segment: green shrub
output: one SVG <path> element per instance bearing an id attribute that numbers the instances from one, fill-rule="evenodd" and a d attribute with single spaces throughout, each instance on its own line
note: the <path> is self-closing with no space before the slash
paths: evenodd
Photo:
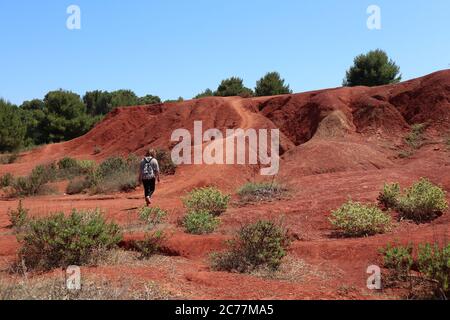
<path id="1" fill-rule="evenodd" d="M 162 149 L 157 149 L 156 152 L 156 158 L 158 161 L 160 172 L 163 175 L 174 175 L 176 171 L 177 166 L 173 163 L 170 152 L 166 150 Z"/>
<path id="2" fill-rule="evenodd" d="M 366 236 L 373 235 L 379 233 L 384 233 L 390 229 L 391 221 L 390 216 L 386 214 L 376 207 L 374 206 L 369 206 L 356 202 L 350 200 L 338 209 L 332 212 L 330 221 L 343 235 L 351 237 Z"/>
<path id="3" fill-rule="evenodd" d="M 30 175 L 25 177 L 20 177 L 15 180 L 12 187 L 14 188 L 14 195 L 19 196 L 33 196 L 47 193 L 51 190 L 46 184 L 55 180 L 57 175 L 57 170 L 54 164 L 48 165 L 40 165 L 34 168 Z"/>
<path id="4" fill-rule="evenodd" d="M 93 186 L 92 186 L 91 190 L 93 194 L 98 194 L 114 192 L 129 192 L 135 190 L 138 185 L 138 181 L 136 172 L 128 171 L 119 171 L 119 172 L 103 178 Z"/>
<path id="5" fill-rule="evenodd" d="M 26 267 L 41 270 L 48 270 L 58 267 L 66 267 L 70 265 L 83 265 L 96 262 L 97 258 L 96 253 L 114 248 L 122 238 L 121 232 L 119 226 L 113 223 L 107 223 L 102 215 L 98 211 L 81 211 L 73 210 L 70 216 L 65 217 L 63 213 L 56 214 L 42 219 L 31 220 L 25 234 L 20 239 L 22 246 L 19 253 L 20 258 L 24 262 Z"/>
<path id="6" fill-rule="evenodd" d="M 214 216 L 218 216 L 226 211 L 231 196 L 222 194 L 217 188 L 211 187 L 207 187 L 205 188 L 195 189 L 188 194 L 188 196 L 183 199 L 183 202 L 188 211 L 206 211 Z"/>
<path id="7" fill-rule="evenodd" d="M 145 223 L 145 224 L 151 228 L 152 228 L 161 223 L 162 223 L 167 216 L 167 211 L 163 210 L 158 207 L 144 207 L 140 209 L 139 214 L 139 219 Z"/>
<path id="8" fill-rule="evenodd" d="M 412 254 L 413 254 L 413 249 L 412 245 L 404 246 L 392 246 L 389 243 L 386 248 L 379 250 L 384 256 L 384 267 L 395 270 L 395 277 L 400 280 L 405 280 L 409 274 L 414 262 Z"/>
<path id="9" fill-rule="evenodd" d="M 165 238 L 165 233 L 160 230 L 151 233 L 147 233 L 144 240 L 140 241 L 136 241 L 135 246 L 136 250 L 141 254 L 141 259 L 146 259 L 160 252 Z"/>
<path id="10" fill-rule="evenodd" d="M 412 148 L 414 149 L 418 149 L 423 146 L 424 140 L 424 133 L 427 127 L 427 124 L 416 124 L 411 127 L 411 131 L 407 136 L 405 139 L 406 143 Z"/>
<path id="11" fill-rule="evenodd" d="M 95 173 L 99 176 L 97 177 L 103 178 L 111 176 L 117 174 L 118 172 L 125 171 L 127 170 L 128 166 L 126 159 L 125 159 L 121 157 L 110 157 L 101 163 L 97 169 Z"/>
<path id="12" fill-rule="evenodd" d="M 128 192 L 136 189 L 138 185 L 137 174 L 139 166 L 139 160 L 135 155 L 130 155 L 127 159 L 119 157 L 111 157 L 107 159 L 88 175 L 88 183 L 93 194 L 113 192 Z"/>
<path id="13" fill-rule="evenodd" d="M 118 191 L 125 192 L 130 192 L 136 189 L 139 184 L 137 177 L 137 175 L 135 171 L 126 171 L 118 174 L 114 176 L 116 182 L 117 180 L 118 184 Z"/>
<path id="14" fill-rule="evenodd" d="M 241 228 L 235 238 L 229 242 L 229 249 L 221 253 L 216 253 L 212 255 L 212 268 L 215 270 L 244 273 L 253 271 L 257 268 L 264 267 L 274 271 L 278 269 L 284 256 L 290 244 L 290 240 L 285 229 L 269 221 L 259 221 L 255 223 Z"/>
<path id="15" fill-rule="evenodd" d="M 68 195 L 72 195 L 79 194 L 84 192 L 90 187 L 89 182 L 86 178 L 75 178 L 77 179 L 70 180 L 69 184 L 67 185 L 66 192 Z"/>
<path id="16" fill-rule="evenodd" d="M 418 245 L 417 252 L 417 257 L 414 259 L 412 244 L 405 247 L 401 246 L 393 247 L 389 245 L 384 249 L 379 251 L 384 254 L 384 267 L 393 269 L 398 280 L 404 281 L 409 279 L 416 278 L 422 280 L 426 279 L 428 284 L 431 285 L 431 291 L 427 291 L 425 295 L 433 295 L 428 298 L 446 298 L 450 292 L 449 282 L 450 276 L 450 242 L 445 246 L 441 247 L 437 244 L 424 243 Z M 410 281 L 411 290 L 418 289 L 413 286 L 418 281 Z M 410 270 L 420 271 L 418 275 L 410 273 Z M 425 282 L 420 280 L 419 285 Z M 422 294 L 418 296 L 424 296 Z"/>
<path id="17" fill-rule="evenodd" d="M 395 209 L 398 203 L 398 199 L 401 194 L 400 185 L 397 183 L 393 183 L 391 184 L 384 184 L 383 190 L 380 194 L 378 198 L 378 203 L 388 209 Z"/>
<path id="18" fill-rule="evenodd" d="M 12 174 L 11 173 L 7 173 L 0 177 L 0 189 L 12 186 L 14 182 L 14 178 Z"/>
<path id="19" fill-rule="evenodd" d="M 429 244 L 421 245 L 419 246 L 418 255 L 418 263 L 419 271 L 428 278 L 437 281 L 441 289 L 447 296 L 450 292 L 449 282 L 450 278 L 450 243 L 441 249 L 437 244 L 433 246 Z"/>
<path id="20" fill-rule="evenodd" d="M 198 211 L 191 211 L 184 217 L 183 221 L 183 225 L 187 233 L 199 235 L 206 234 L 214 232 L 219 225 L 220 224 L 220 220 L 212 215 L 208 211 L 202 210 Z"/>
<path id="21" fill-rule="evenodd" d="M 250 202 L 256 202 L 277 199 L 281 198 L 287 191 L 287 189 L 277 183 L 253 183 L 249 182 L 242 186 L 237 192 L 240 198 L 240 201 L 245 203 Z"/>
<path id="22" fill-rule="evenodd" d="M 422 222 L 431 220 L 442 214 L 448 207 L 445 191 L 433 184 L 428 180 L 422 177 L 420 180 L 411 186 L 411 188 L 405 190 L 405 194 L 401 196 L 398 202 L 398 210 L 403 218 L 410 219 L 417 222 Z"/>
<path id="23" fill-rule="evenodd" d="M 18 231 L 22 230 L 27 224 L 29 221 L 28 212 L 30 211 L 23 207 L 22 201 L 19 201 L 18 207 L 17 210 L 9 210 L 8 213 L 9 218 L 11 225 L 12 228 Z"/>
<path id="24" fill-rule="evenodd" d="M 84 173 L 82 169 L 79 164 L 78 160 L 68 157 L 66 157 L 57 162 L 57 168 L 58 170 L 57 175 L 58 179 L 66 179 L 76 177 L 81 175 Z"/>
<path id="25" fill-rule="evenodd" d="M 58 168 L 61 170 L 67 170 L 75 168 L 78 169 L 78 164 L 77 160 L 69 157 L 66 157 L 58 161 Z"/>
<path id="26" fill-rule="evenodd" d="M 94 170 L 96 165 L 95 161 L 91 160 L 79 160 L 77 161 L 79 168 L 80 168 L 82 173 L 87 174 L 88 174 Z"/>

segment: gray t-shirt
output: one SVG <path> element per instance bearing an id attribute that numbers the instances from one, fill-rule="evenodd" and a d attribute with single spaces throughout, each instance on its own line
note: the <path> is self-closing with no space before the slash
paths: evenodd
<path id="1" fill-rule="evenodd" d="M 141 162 L 140 167 L 140 171 L 142 175 L 143 173 L 144 167 L 146 162 L 150 161 L 150 163 L 152 167 L 155 174 L 155 177 L 160 171 L 158 162 L 155 158 L 149 157 L 145 157 Z"/>

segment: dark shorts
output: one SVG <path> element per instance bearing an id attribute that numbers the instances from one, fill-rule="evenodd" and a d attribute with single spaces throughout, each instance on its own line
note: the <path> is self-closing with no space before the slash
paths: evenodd
<path id="1" fill-rule="evenodd" d="M 155 185 L 156 179 L 152 179 L 148 180 L 143 180 L 143 184 L 144 188 L 145 197 L 151 197 L 153 194 L 155 190 Z"/>

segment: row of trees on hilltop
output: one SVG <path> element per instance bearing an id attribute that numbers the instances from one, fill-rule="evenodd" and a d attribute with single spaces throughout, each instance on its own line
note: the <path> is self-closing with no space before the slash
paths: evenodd
<path id="1" fill-rule="evenodd" d="M 152 95 L 147 95 L 142 97 L 138 97 L 133 91 L 129 90 L 118 90 L 113 92 L 101 91 L 98 90 L 94 91 L 88 92 L 83 96 L 83 101 L 86 106 L 88 113 L 92 115 L 104 115 L 108 113 L 117 107 L 122 106 L 148 105 L 151 104 L 161 103 L 160 97 Z"/>
<path id="2" fill-rule="evenodd" d="M 357 56 L 354 60 L 353 66 L 346 72 L 346 76 L 343 82 L 343 86 L 373 86 L 397 83 L 401 80 L 400 69 L 393 60 L 389 59 L 388 55 L 383 50 L 375 50 L 368 53 Z M 195 97 L 197 99 L 212 96 L 239 96 L 243 97 L 260 96 L 268 96 L 293 93 L 278 72 L 270 72 L 257 81 L 255 89 L 253 90 L 244 86 L 243 79 L 237 77 L 233 77 L 223 80 L 215 92 L 210 89 L 207 89 Z"/>
<path id="3" fill-rule="evenodd" d="M 159 96 L 147 95 L 139 98 L 132 90 L 118 90 L 113 92 L 101 91 L 94 91 L 88 92 L 81 98 L 78 94 L 63 90 L 48 92 L 43 99 L 35 99 L 23 102 L 19 107 L 0 98 L 0 152 L 9 152 L 25 147 L 69 140 L 81 136 L 90 130 L 105 115 L 117 107 L 161 103 Z"/>
<path id="4" fill-rule="evenodd" d="M 147 95 L 139 98 L 132 90 L 119 90 L 111 92 L 97 90 L 88 92 L 82 97 L 70 91 L 59 90 L 50 92 L 42 99 L 37 99 L 26 101 L 20 106 L 16 106 L 0 98 L 0 152 L 13 151 L 23 147 L 69 140 L 82 135 L 88 131 L 105 115 L 118 106 L 128 106 L 161 103 L 159 96 Z M 377 50 L 355 57 L 353 66 L 347 71 L 343 86 L 356 86 L 360 85 L 373 86 L 396 83 L 401 80 L 400 69 L 383 50 Z M 234 77 L 223 80 L 215 91 L 208 89 L 196 96 L 195 98 L 201 98 L 211 96 L 240 96 L 244 97 L 288 94 L 292 92 L 289 86 L 278 72 L 269 72 L 257 82 L 254 90 L 245 87 L 242 78 Z M 177 102 L 184 101 L 181 97 L 177 100 L 169 100 L 165 102 Z"/>
<path id="5" fill-rule="evenodd" d="M 249 97 L 254 96 L 268 96 L 293 93 L 292 92 L 289 87 L 281 77 L 278 72 L 269 72 L 257 82 L 255 89 L 253 90 L 244 86 L 243 79 L 237 77 L 233 77 L 223 80 L 214 93 L 211 89 L 207 89 L 195 97 L 196 99 L 211 96 L 222 96 L 220 97 L 233 96 Z"/>

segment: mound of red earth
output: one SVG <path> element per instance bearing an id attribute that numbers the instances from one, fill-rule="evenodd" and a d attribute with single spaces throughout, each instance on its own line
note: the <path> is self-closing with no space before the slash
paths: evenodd
<path id="1" fill-rule="evenodd" d="M 224 98 L 215 97 L 176 103 L 120 108 L 112 112 L 86 135 L 68 142 L 50 145 L 32 151 L 23 155 L 17 164 L 1 167 L 0 172 L 10 171 L 24 175 L 30 168 L 29 163 L 45 163 L 66 156 L 79 158 L 100 160 L 112 155 L 143 154 L 148 147 L 171 149 L 176 143 L 170 140 L 172 132 L 182 127 L 193 132 L 194 121 L 203 121 L 203 131 L 214 127 L 222 131 L 234 128 L 246 128 L 262 129 L 279 128 L 282 134 L 281 143 L 281 173 L 292 178 L 300 175 L 374 168 L 391 167 L 396 148 L 401 147 L 403 139 L 412 124 L 429 123 L 429 133 L 438 134 L 450 130 L 450 71 L 441 71 L 428 76 L 399 84 L 370 88 L 365 87 L 341 88 L 281 96 L 243 99 L 238 97 Z M 246 179 L 256 172 L 244 167 L 227 166 L 221 170 L 204 168 L 182 168 L 180 172 L 194 170 L 197 181 L 213 181 L 220 186 L 224 172 Z M 94 155 L 94 148 L 101 151 Z"/>
<path id="2" fill-rule="evenodd" d="M 184 192 L 195 187 L 214 185 L 231 194 L 246 181 L 268 179 L 259 175 L 259 165 L 181 165 L 174 176 L 164 178 L 155 196 L 155 204 L 170 211 L 171 236 L 167 250 L 173 257 L 171 274 L 155 279 L 166 287 L 189 298 L 277 298 L 284 299 L 315 298 L 386 298 L 385 294 L 366 291 L 366 267 L 379 261 L 377 249 L 390 241 L 439 241 L 450 237 L 450 220 L 446 214 L 429 224 L 423 225 L 401 222 L 388 234 L 362 239 L 337 239 L 330 236 L 332 229 L 328 221 L 329 213 L 350 197 L 355 200 L 374 202 L 384 182 L 398 181 L 405 187 L 424 175 L 450 192 L 450 154 L 444 141 L 450 134 L 450 71 L 446 70 L 399 84 L 370 88 L 366 87 L 340 88 L 288 95 L 245 99 L 237 97 L 222 98 L 214 97 L 175 103 L 119 108 L 112 112 L 87 134 L 71 141 L 46 146 L 22 154 L 16 164 L 0 166 L 0 174 L 10 172 L 16 175 L 26 175 L 35 165 L 54 161 L 66 156 L 99 161 L 113 155 L 143 154 L 149 147 L 171 149 L 176 143 L 171 140 L 172 131 L 181 128 L 193 131 L 194 121 L 203 121 L 203 131 L 215 127 L 223 132 L 227 129 L 281 129 L 281 154 L 280 171 L 276 179 L 290 186 L 293 194 L 288 199 L 245 207 L 234 206 L 225 213 L 218 233 L 207 236 L 192 236 L 184 234 L 177 222 L 184 212 L 180 199 Z M 304 273 L 296 280 L 269 280 L 256 277 L 212 272 L 207 266 L 208 253 L 223 247 L 223 242 L 242 224 L 266 218 L 279 218 L 281 215 L 297 237 L 291 249 L 291 256 L 304 262 Z M 37 215 L 59 210 L 67 211 L 73 208 L 103 208 L 110 218 L 124 224 L 129 223 L 131 210 L 142 204 L 141 189 L 132 194 L 118 194 L 105 197 L 59 195 L 25 199 L 25 205 Z M 14 207 L 18 202 L 2 200 L 0 204 L 0 255 L 11 259 L 17 245 L 7 230 L 7 210 Z M 399 157 L 400 151 L 409 149 L 404 140 L 413 125 L 427 123 L 425 145 L 405 159 Z M 152 278 L 159 266 L 153 266 L 153 272 L 134 266 L 134 273 L 144 278 Z M 107 274 L 120 274 L 120 268 L 111 267 Z M 273 288 L 269 293 L 266 289 L 267 285 Z M 343 287 L 356 289 L 341 291 Z"/>

